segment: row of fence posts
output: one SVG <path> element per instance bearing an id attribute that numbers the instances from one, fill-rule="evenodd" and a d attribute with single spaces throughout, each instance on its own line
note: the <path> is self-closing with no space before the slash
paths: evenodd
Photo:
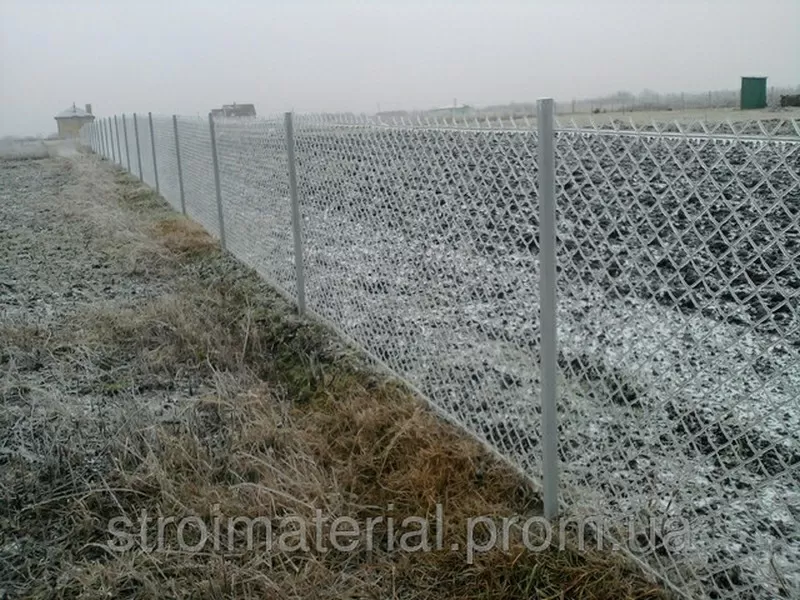
<path id="1" fill-rule="evenodd" d="M 547 98 L 538 100 L 537 104 L 540 247 L 540 311 L 541 345 L 540 358 L 542 425 L 542 476 L 544 516 L 553 520 L 559 513 L 559 484 L 557 406 L 556 254 L 554 122 L 554 100 Z M 285 116 L 289 185 L 290 189 L 298 313 L 302 316 L 306 314 L 305 283 L 303 260 L 302 227 L 297 182 L 293 115 L 288 111 Z M 220 241 L 223 248 L 227 249 L 214 118 L 210 112 L 208 117 Z M 112 141 L 110 119 L 104 119 L 101 126 L 93 129 L 94 148 L 113 160 L 121 163 L 119 128 L 116 115 L 113 120 L 117 135 L 117 148 L 115 153 Z M 181 210 L 186 215 L 186 207 L 177 115 L 172 115 Z M 152 112 L 148 117 L 156 192 L 160 193 Z M 134 112 L 133 118 L 138 178 L 143 180 L 138 117 Z M 126 117 L 123 113 L 121 120 L 126 149 L 127 170 L 132 173 Z"/>

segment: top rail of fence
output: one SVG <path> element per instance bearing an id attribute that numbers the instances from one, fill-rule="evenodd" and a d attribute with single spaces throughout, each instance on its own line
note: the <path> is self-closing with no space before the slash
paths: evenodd
<path id="1" fill-rule="evenodd" d="M 800 120 L 791 118 L 736 120 L 653 120 L 646 122 L 614 118 L 583 121 L 563 118 L 555 121 L 555 131 L 583 134 L 675 139 L 750 141 L 775 141 L 800 143 Z M 474 131 L 478 130 L 528 133 L 536 130 L 536 117 L 470 117 L 414 116 L 385 118 L 367 115 L 343 114 L 300 114 L 295 116 L 302 127 L 370 129 L 375 128 L 401 130 L 457 131 Z"/>

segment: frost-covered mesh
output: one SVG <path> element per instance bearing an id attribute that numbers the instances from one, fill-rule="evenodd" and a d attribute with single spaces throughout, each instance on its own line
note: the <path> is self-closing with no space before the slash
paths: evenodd
<path id="1" fill-rule="evenodd" d="M 539 473 L 538 335 L 536 147 L 534 134 L 523 130 L 477 131 L 406 126 L 382 126 L 343 119 L 298 116 L 295 127 L 298 180 L 302 200 L 307 304 L 428 396 L 434 404 L 523 466 L 532 476 Z"/>
<path id="2" fill-rule="evenodd" d="M 563 128 L 556 140 L 559 293 L 560 441 L 564 488 L 572 510 L 612 515 L 614 521 L 636 529 L 643 544 L 635 552 L 683 589 L 729 598 L 785 598 L 800 592 L 800 232 L 800 139 L 794 123 L 777 123 L 643 127 L 619 123 L 588 129 Z M 689 524 L 691 547 L 681 549 L 666 542 L 667 531 Z"/>
<path id="3" fill-rule="evenodd" d="M 106 156 L 110 162 L 115 162 L 115 149 L 112 129 L 110 125 L 110 118 L 103 118 L 103 128 L 105 136 L 106 146 Z"/>
<path id="4" fill-rule="evenodd" d="M 104 156 L 104 149 L 102 139 L 102 132 L 101 121 L 99 118 L 95 123 L 96 130 L 95 133 L 95 139 L 96 151 L 101 157 Z"/>
<path id="5" fill-rule="evenodd" d="M 212 159 L 210 131 L 208 120 L 204 118 L 178 117 L 178 125 L 185 200 L 187 215 L 200 223 L 212 234 L 218 237 L 220 233 Z"/>
<path id="6" fill-rule="evenodd" d="M 255 269 L 268 281 L 292 297 L 296 297 L 296 288 L 286 140 L 285 121 L 281 119 L 216 119 L 215 126 L 227 248 L 244 262 Z"/>
<path id="7" fill-rule="evenodd" d="M 93 151 L 97 153 L 96 142 L 95 144 L 96 136 L 96 123 L 94 120 L 93 122 L 86 124 L 82 127 L 80 131 L 80 135 L 82 143 Z"/>
<path id="8" fill-rule="evenodd" d="M 144 114 L 137 114 L 139 139 L 142 167 L 142 181 L 155 190 L 155 170 L 148 115 Z"/>
<path id="9" fill-rule="evenodd" d="M 98 146 L 101 157 L 107 158 L 107 149 L 106 136 L 104 122 L 101 118 L 98 123 Z"/>
<path id="10" fill-rule="evenodd" d="M 112 121 L 115 139 L 115 147 L 117 150 L 117 163 L 124 168 L 127 169 L 127 150 L 123 135 L 122 125 L 118 116 L 114 116 Z"/>
<path id="11" fill-rule="evenodd" d="M 128 155 L 130 159 L 130 167 L 129 172 L 134 176 L 139 177 L 139 158 L 136 141 L 135 129 L 132 115 L 123 115 L 122 122 L 124 126 L 123 129 L 123 138 L 124 140 L 127 133 L 127 139 Z"/>
<path id="12" fill-rule="evenodd" d="M 109 126 L 110 136 L 112 147 L 112 152 L 113 162 L 118 165 L 120 164 L 121 155 L 121 151 L 118 145 L 118 138 L 116 129 L 114 123 L 114 118 L 110 117 L 108 121 Z"/>
<path id="13" fill-rule="evenodd" d="M 100 153 L 103 158 L 107 158 L 108 156 L 107 131 L 105 125 L 105 120 L 101 118 L 99 125 L 100 151 Z"/>
<path id="14" fill-rule="evenodd" d="M 763 599 L 800 596 L 800 174 L 800 123 L 778 120 L 735 124 L 560 124 L 556 129 L 559 408 L 562 487 L 567 516 L 589 515 L 613 526 L 612 537 L 681 592 L 692 597 Z M 532 123 L 384 123 L 340 117 L 295 116 L 296 165 L 301 208 L 307 305 L 425 394 L 434 405 L 522 467 L 534 480 L 540 476 L 537 141 Z M 286 138 L 283 119 L 222 119 L 215 122 L 227 247 L 287 294 L 296 294 Z M 199 118 L 178 119 L 187 213 L 217 236 L 219 229 L 208 120 Z M 170 122 L 154 121 L 159 166 L 170 154 Z M 135 170 L 132 123 L 128 120 L 129 152 Z M 101 149 L 98 131 L 86 131 L 90 143 Z M 159 169 L 162 191 L 171 188 Z"/>
<path id="15" fill-rule="evenodd" d="M 169 203 L 174 210 L 181 212 L 180 191 L 173 120 L 170 116 L 153 115 L 153 128 L 156 150 L 156 157 L 158 172 L 159 192 Z"/>

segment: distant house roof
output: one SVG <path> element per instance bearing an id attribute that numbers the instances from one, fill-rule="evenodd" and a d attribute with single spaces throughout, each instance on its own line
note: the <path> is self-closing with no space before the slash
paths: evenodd
<path id="1" fill-rule="evenodd" d="M 460 104 L 462 105 L 457 105 L 443 106 L 430 109 L 428 112 L 436 112 L 459 111 L 464 111 L 471 110 L 472 106 L 464 104 Z"/>
<path id="2" fill-rule="evenodd" d="M 73 104 L 72 106 L 62 111 L 55 116 L 56 119 L 79 118 L 94 117 L 91 113 L 87 113 L 85 110 L 80 108 Z"/>
<path id="3" fill-rule="evenodd" d="M 223 105 L 221 109 L 212 109 L 211 111 L 212 117 L 237 117 L 256 116 L 256 111 L 253 104 L 240 104 L 234 103 L 227 105 Z"/>

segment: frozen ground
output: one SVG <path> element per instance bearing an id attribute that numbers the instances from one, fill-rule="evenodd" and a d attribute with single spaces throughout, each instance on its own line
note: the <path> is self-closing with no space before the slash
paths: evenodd
<path id="1" fill-rule="evenodd" d="M 88 319 L 116 309 L 121 311 L 169 291 L 173 283 L 152 270 L 144 271 L 132 260 L 142 239 L 132 227 L 127 213 L 114 205 L 116 189 L 107 170 L 92 158 L 71 161 L 54 158 L 31 160 L 0 160 L 0 374 L 0 431 L 0 466 L 18 458 L 39 469 L 60 449 L 51 447 L 38 434 L 47 429 L 42 423 L 60 423 L 65 436 L 73 425 L 80 428 L 76 438 L 91 447 L 101 447 L 103 432 L 131 399 L 127 393 L 108 392 L 124 377 L 124 366 L 92 363 L 92 352 L 97 350 L 84 327 Z M 148 381 L 135 395 L 141 410 L 152 406 L 159 414 L 171 410 L 192 382 L 170 380 L 168 386 Z M 58 154 L 76 152 L 72 143 L 47 143 L 51 152 Z M 13 549 L 3 548 L 0 552 L 0 565 L 7 554 Z"/>
<path id="2" fill-rule="evenodd" d="M 0 160 L 6 160 L 43 158 L 49 156 L 48 149 L 43 140 L 26 140 L 4 139 L 0 141 Z"/>

